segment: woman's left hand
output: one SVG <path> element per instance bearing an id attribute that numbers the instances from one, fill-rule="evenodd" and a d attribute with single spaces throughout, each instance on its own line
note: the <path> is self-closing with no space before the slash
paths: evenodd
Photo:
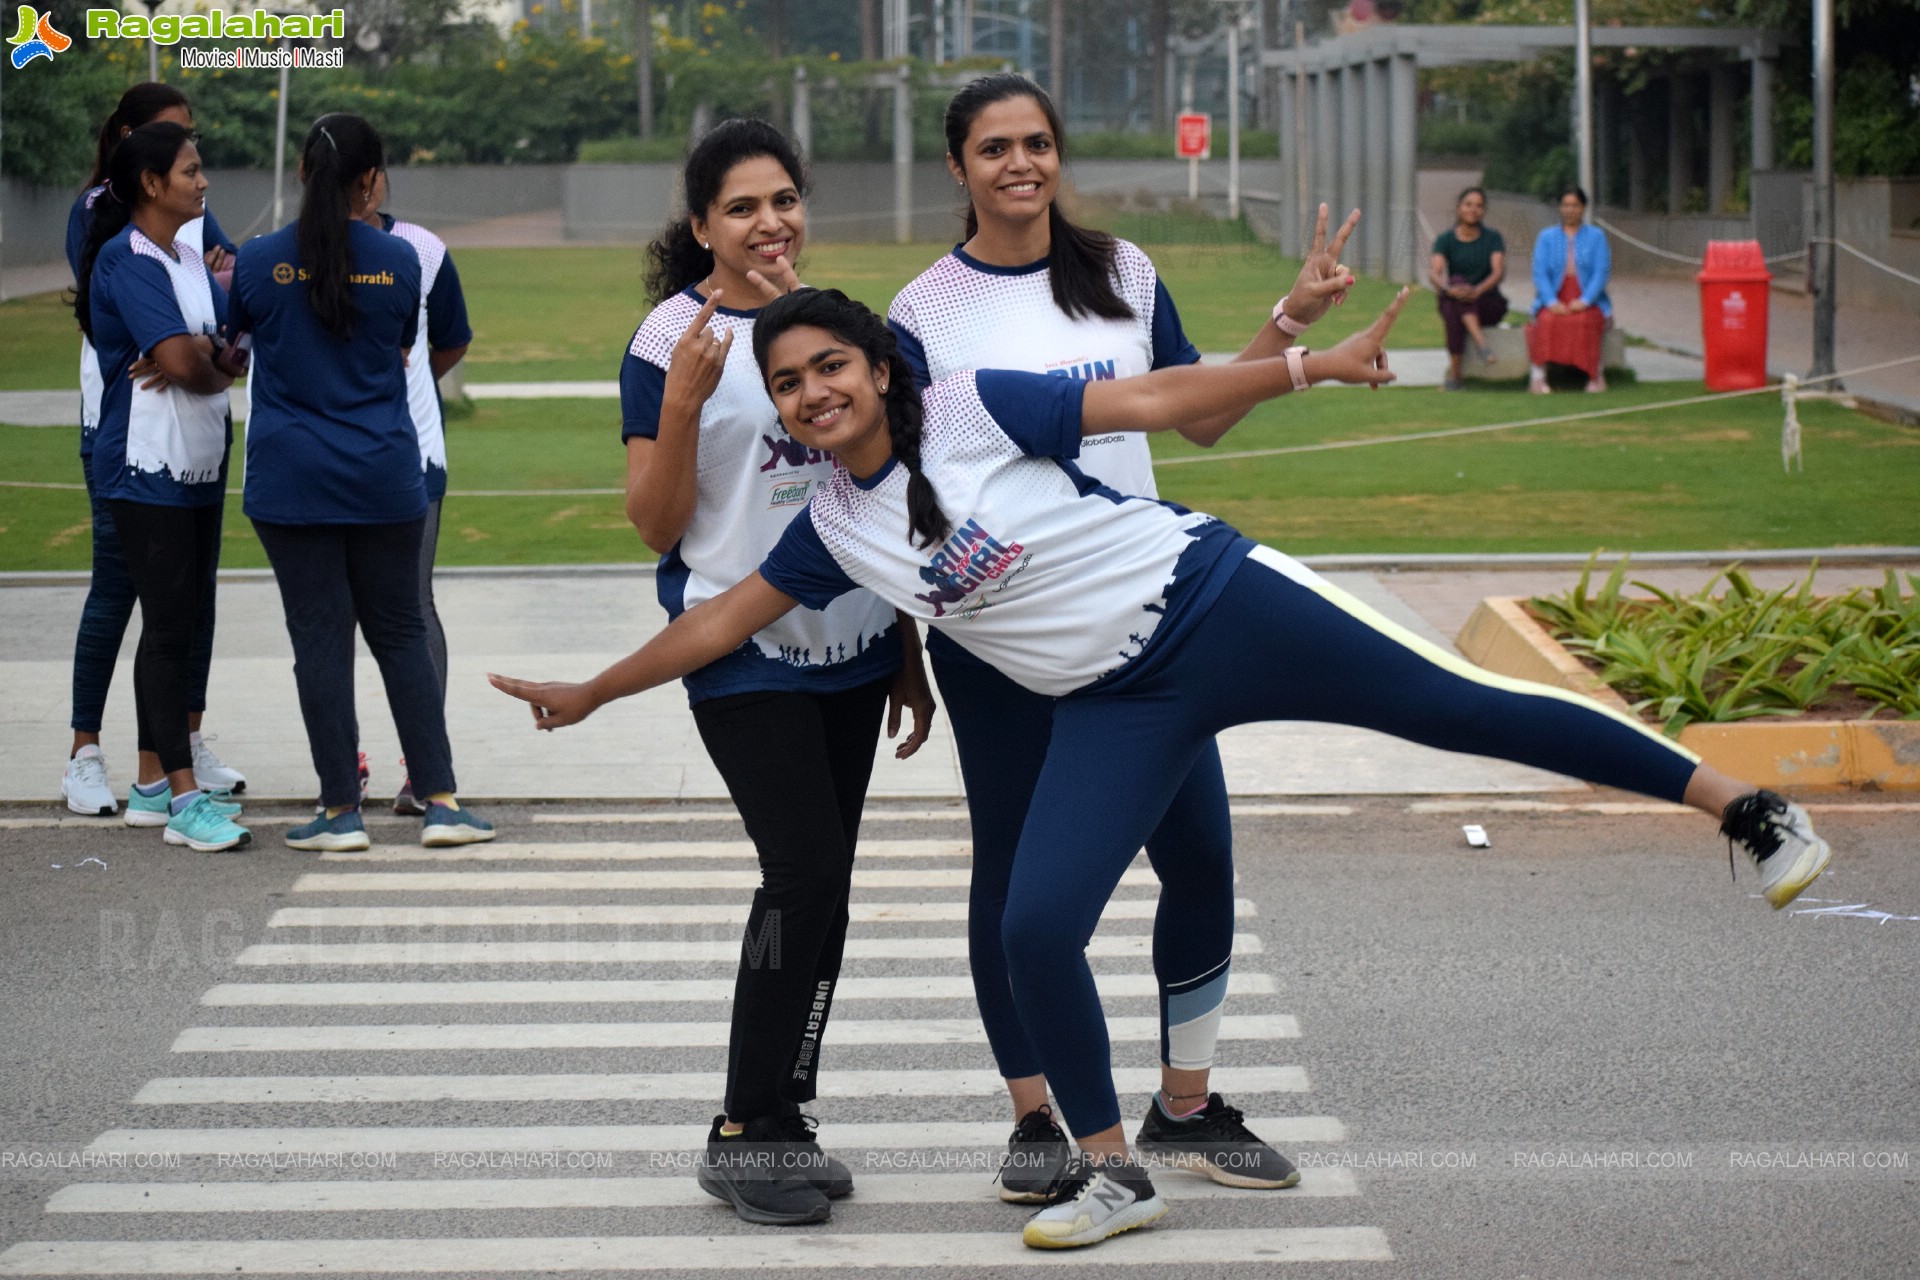
<path id="1" fill-rule="evenodd" d="M 212 274 L 226 269 L 233 264 L 234 256 L 221 246 L 215 246 L 203 252 L 203 263 L 208 273 Z"/>
<path id="2" fill-rule="evenodd" d="M 758 270 L 748 270 L 745 278 L 762 293 L 764 302 L 770 302 L 785 294 L 796 291 L 803 287 L 785 254 L 780 254 L 765 274 Z"/>
<path id="3" fill-rule="evenodd" d="M 581 722 L 601 705 L 588 683 L 540 682 L 527 681 L 490 673 L 487 678 L 494 687 L 511 696 L 530 704 L 536 728 L 548 731 Z"/>
<path id="4" fill-rule="evenodd" d="M 890 689 L 888 703 L 887 736 L 890 740 L 898 736 L 901 728 L 903 712 L 911 711 L 914 726 L 907 738 L 896 747 L 895 758 L 904 760 L 915 754 L 928 739 L 937 705 L 930 688 L 924 666 L 918 655 L 913 653 L 904 662 Z"/>
<path id="5" fill-rule="evenodd" d="M 171 382 L 155 361 L 149 355 L 140 357 L 130 366 L 129 378 L 136 381 L 140 390 L 163 390 L 171 386 Z"/>
<path id="6" fill-rule="evenodd" d="M 1357 209 L 1351 212 L 1329 242 L 1327 233 L 1328 207 L 1323 203 L 1319 208 L 1313 237 L 1299 274 L 1286 296 L 1286 315 L 1302 325 L 1310 325 L 1326 314 L 1330 307 L 1344 300 L 1347 290 L 1354 282 L 1352 271 L 1339 260 L 1347 242 L 1357 226 L 1361 214 Z"/>
<path id="7" fill-rule="evenodd" d="M 1566 304 L 1568 312 L 1572 314 L 1577 314 L 1588 309 L 1589 304 L 1582 299 L 1576 299 Z"/>

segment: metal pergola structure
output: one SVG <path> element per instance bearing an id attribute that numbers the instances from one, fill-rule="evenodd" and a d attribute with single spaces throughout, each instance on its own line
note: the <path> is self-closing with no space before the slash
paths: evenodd
<path id="1" fill-rule="evenodd" d="M 1283 243 L 1290 248 L 1301 244 L 1308 211 L 1324 199 L 1338 216 L 1353 207 L 1363 209 L 1357 263 L 1362 270 L 1407 283 L 1421 279 L 1423 257 L 1416 202 L 1417 70 L 1422 67 L 1530 60 L 1545 52 L 1577 47 L 1575 26 L 1384 25 L 1295 48 L 1262 52 L 1262 67 L 1278 73 L 1279 198 Z M 1772 82 L 1780 42 L 1777 33 L 1750 28 L 1596 27 L 1590 31 L 1593 47 L 1716 51 L 1751 63 L 1752 164 L 1758 169 L 1772 167 Z M 1714 130 L 1712 166 L 1731 169 L 1731 129 Z"/>

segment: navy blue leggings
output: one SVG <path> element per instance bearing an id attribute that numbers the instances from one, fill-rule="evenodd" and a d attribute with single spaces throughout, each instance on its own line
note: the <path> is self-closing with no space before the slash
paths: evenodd
<path id="1" fill-rule="evenodd" d="M 986 664 L 953 655 L 953 645 L 936 641 L 929 648 L 934 672 L 956 741 L 971 817 L 973 857 L 969 907 L 969 955 L 977 1002 L 1000 1075 L 1009 1080 L 1043 1074 L 1042 1059 L 1027 1035 L 1015 1007 L 1001 931 L 1016 849 L 1047 751 L 1056 700 L 1027 690 Z M 1160 992 L 1161 1062 L 1188 1070 L 1211 1066 L 1227 981 L 1234 920 L 1231 827 L 1226 788 L 1217 747 L 1208 740 L 1145 847 L 1162 885 L 1153 932 L 1153 966 Z"/>
<path id="2" fill-rule="evenodd" d="M 83 459 L 92 523 L 92 570 L 75 642 L 70 727 L 78 732 L 100 734 L 104 710 L 124 635 L 138 597 L 125 560 L 115 522 L 95 488 L 91 465 Z M 218 559 L 216 554 L 208 568 L 209 577 L 190 645 L 188 677 L 188 711 L 204 712 L 215 626 Z"/>
<path id="3" fill-rule="evenodd" d="M 1009 980 L 1019 1015 L 1074 1135 L 1084 1137 L 1119 1123 L 1104 1017 L 1084 951 L 1108 897 L 1214 735 L 1234 725 L 1265 720 L 1302 720 L 1359 725 L 1430 746 L 1497 757 L 1676 802 L 1682 799 L 1698 758 L 1656 732 L 1576 694 L 1488 673 L 1403 630 L 1285 556 L 1260 547 L 1241 565 L 1205 617 L 1147 672 L 1118 691 L 1069 695 L 1055 703 L 1051 740 L 1015 855 L 1002 925 Z M 1218 891 L 1230 909 L 1230 886 Z"/>

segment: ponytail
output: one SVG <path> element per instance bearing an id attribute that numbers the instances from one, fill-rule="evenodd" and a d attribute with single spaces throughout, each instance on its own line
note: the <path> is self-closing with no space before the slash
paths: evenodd
<path id="1" fill-rule="evenodd" d="M 803 289 L 775 299 L 759 312 L 753 329 L 753 354 L 765 379 L 771 344 L 787 331 L 802 326 L 824 329 L 839 341 L 862 351 L 871 366 L 887 368 L 889 381 L 883 404 L 894 458 L 907 470 L 908 537 L 922 550 L 944 540 L 952 530 L 951 522 L 940 505 L 934 487 L 922 470 L 921 457 L 924 411 L 922 396 L 904 359 L 899 354 L 894 333 L 878 315 L 836 289 Z"/>
<path id="2" fill-rule="evenodd" d="M 111 158 L 122 139 L 122 131 L 136 129 L 151 122 L 164 111 L 175 108 L 191 110 L 187 96 L 174 86 L 158 82 L 142 82 L 127 89 L 101 128 L 98 136 L 95 161 L 87 185 L 89 189 L 99 186 L 108 176 Z"/>
<path id="3" fill-rule="evenodd" d="M 103 187 L 94 200 L 88 233 L 80 254 L 73 299 L 75 317 L 90 343 L 93 339 L 91 274 L 99 251 L 130 224 L 134 210 L 147 201 L 142 179 L 146 173 L 158 173 L 166 183 L 182 148 L 190 143 L 193 135 L 183 126 L 169 121 L 141 125 L 117 143 L 110 157 Z"/>
<path id="4" fill-rule="evenodd" d="M 709 130 L 690 151 L 683 169 L 682 179 L 687 211 L 672 221 L 648 246 L 643 278 L 647 300 L 656 304 L 706 278 L 714 270 L 714 255 L 696 239 L 691 223 L 694 212 L 706 219 L 722 192 L 727 174 L 742 161 L 769 156 L 782 166 L 804 199 L 810 184 L 795 145 L 774 126 L 758 118 L 727 119 Z"/>
<path id="5" fill-rule="evenodd" d="M 1134 319 L 1136 313 L 1116 291 L 1113 280 L 1117 241 L 1108 233 L 1076 225 L 1061 211 L 1057 195 L 1048 207 L 1050 288 L 1055 306 L 1069 318 Z M 1009 72 L 980 77 L 958 91 L 948 105 L 943 122 L 949 159 L 964 172 L 966 140 L 979 113 L 994 103 L 1016 97 L 1030 97 L 1041 110 L 1053 135 L 1056 154 L 1066 159 L 1065 127 L 1048 93 L 1027 77 Z M 979 229 L 977 214 L 969 200 L 965 216 L 966 238 L 971 241 Z"/>
<path id="6" fill-rule="evenodd" d="M 368 172 L 385 168 L 384 148 L 379 134 L 364 118 L 347 113 L 332 113 L 315 120 L 302 147 L 301 166 L 305 184 L 296 233 L 299 254 L 307 275 L 307 301 L 325 331 L 340 340 L 348 340 L 357 313 L 349 282 L 354 269 L 348 226 L 353 214 L 347 190 Z"/>

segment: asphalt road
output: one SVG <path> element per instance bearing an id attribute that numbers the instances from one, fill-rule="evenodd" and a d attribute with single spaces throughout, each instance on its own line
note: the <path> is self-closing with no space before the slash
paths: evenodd
<path id="1" fill-rule="evenodd" d="M 587 806 L 495 811 L 513 858 L 351 863 L 285 851 L 272 824 L 245 855 L 193 855 L 112 823 L 22 827 L 50 810 L 0 813 L 0 914 L 8 992 L 0 1038 L 0 1275 L 609 1271 L 1013 1275 L 1055 1264 L 1119 1276 L 1615 1277 L 1912 1276 L 1920 1265 L 1920 807 L 1816 811 L 1837 860 L 1803 906 L 1855 912 L 1775 913 L 1725 871 L 1724 848 L 1704 819 L 1671 813 L 1505 812 L 1483 797 L 1452 813 L 1408 797 L 1301 802 L 1310 811 L 1237 816 L 1243 932 L 1219 1069 L 1230 1097 L 1307 1170 L 1292 1192 L 1231 1192 L 1174 1172 L 1158 1179 L 1174 1209 L 1159 1225 L 1062 1258 L 1034 1255 L 1016 1241 L 1024 1213 L 991 1197 L 992 1147 L 1010 1124 L 964 984 L 964 823 L 876 805 L 865 833 L 866 913 L 936 919 L 862 919 L 825 1051 L 821 1139 L 852 1164 L 861 1187 L 824 1228 L 747 1228 L 678 1170 L 716 1104 L 739 888 L 697 887 L 749 871 L 733 821 L 533 822 Z M 1098 973 L 1144 976 L 1152 884 L 1135 883 L 1096 940 Z M 1126 1114 L 1142 1109 L 1156 1046 L 1142 1037 L 1115 1041 Z M 1116 976 L 1110 1014 L 1150 1034 L 1152 989 Z M 424 872 L 453 877 L 430 882 L 300 879 Z M 1486 825 L 1494 847 L 1468 850 L 1460 823 Z M 617 983 L 602 987 L 408 986 L 404 984 Z M 396 823 L 373 829 L 397 853 L 409 832 Z M 599 910 L 445 915 L 541 905 Z"/>

